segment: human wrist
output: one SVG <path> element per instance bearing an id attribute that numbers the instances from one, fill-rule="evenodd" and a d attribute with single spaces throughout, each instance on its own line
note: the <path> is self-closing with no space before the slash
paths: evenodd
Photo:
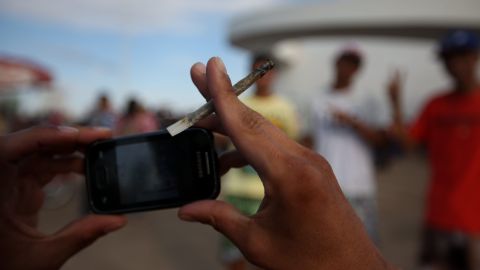
<path id="1" fill-rule="evenodd" d="M 313 270 L 318 270 L 322 269 L 335 270 L 351 269 L 362 270 L 396 270 L 398 269 L 389 263 L 381 256 L 379 252 L 374 249 L 369 249 L 369 251 L 361 250 L 360 254 L 350 254 L 343 256 L 332 255 L 329 259 L 320 260 L 318 259 L 312 260 L 311 262 L 300 264 L 303 266 L 296 269 Z"/>
<path id="2" fill-rule="evenodd" d="M 329 228 L 334 228 L 326 239 L 322 240 L 323 245 L 319 246 L 318 255 L 310 257 L 301 269 L 362 269 L 369 270 L 376 269 L 380 270 L 395 269 L 384 259 L 367 234 L 362 224 L 346 201 L 343 201 L 336 196 L 328 200 L 324 201 L 324 206 L 322 211 L 325 215 L 321 219 L 327 223 L 324 229 Z"/>

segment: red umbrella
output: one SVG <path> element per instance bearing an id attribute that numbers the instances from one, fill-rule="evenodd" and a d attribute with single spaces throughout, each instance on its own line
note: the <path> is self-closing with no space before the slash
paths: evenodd
<path id="1" fill-rule="evenodd" d="M 53 77 L 49 70 L 42 66 L 30 60 L 7 56 L 0 56 L 0 91 L 10 91 L 25 87 L 44 88 L 49 88 L 53 80 Z"/>

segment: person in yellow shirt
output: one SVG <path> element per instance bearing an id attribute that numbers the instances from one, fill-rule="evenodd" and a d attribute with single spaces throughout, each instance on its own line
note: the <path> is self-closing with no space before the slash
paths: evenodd
<path id="1" fill-rule="evenodd" d="M 272 85 L 275 78 L 275 71 L 273 70 L 257 81 L 253 95 L 243 99 L 243 103 L 260 114 L 289 136 L 290 138 L 297 139 L 299 131 L 296 111 L 293 105 L 284 98 L 276 94 L 272 88 Z M 223 198 L 242 212 L 247 215 L 252 215 L 256 213 L 264 196 L 264 189 L 261 181 L 258 175 L 250 165 L 245 167 L 230 170 L 224 177 L 223 184 Z M 221 258 L 229 270 L 239 270 L 248 269 L 247 261 L 243 257 L 239 250 L 226 238 L 222 238 L 221 243 Z M 254 70 L 270 57 L 266 55 L 257 55 L 253 57 L 252 66 Z"/>

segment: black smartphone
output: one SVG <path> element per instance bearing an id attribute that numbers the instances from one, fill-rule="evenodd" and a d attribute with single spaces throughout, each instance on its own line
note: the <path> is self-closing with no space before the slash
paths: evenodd
<path id="1" fill-rule="evenodd" d="M 173 137 L 166 131 L 162 131 L 95 142 L 88 147 L 85 160 L 87 189 L 90 207 L 93 212 L 101 214 L 124 213 L 166 208 L 177 207 L 196 200 L 217 198 L 220 190 L 220 182 L 217 170 L 217 157 L 214 146 L 213 135 L 208 130 L 197 128 L 191 128 Z"/>

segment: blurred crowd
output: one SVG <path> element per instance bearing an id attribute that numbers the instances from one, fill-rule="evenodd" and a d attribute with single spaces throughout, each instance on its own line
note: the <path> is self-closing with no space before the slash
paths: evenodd
<path id="1" fill-rule="evenodd" d="M 96 101 L 92 102 L 93 108 L 86 116 L 80 119 L 73 119 L 67 116 L 64 112 L 57 110 L 53 110 L 37 115 L 23 115 L 16 112 L 16 105 L 8 106 L 4 104 L 0 107 L 0 134 L 5 134 L 38 125 L 50 125 L 54 126 L 63 125 L 74 125 L 103 127 L 112 129 L 116 136 L 130 135 L 158 130 L 163 127 L 165 127 L 174 122 L 180 118 L 168 109 L 148 109 L 139 101 L 133 98 L 129 99 L 124 106 L 123 112 L 114 109 L 111 103 L 110 98 L 106 93 L 101 93 Z"/>
<path id="2" fill-rule="evenodd" d="M 272 87 L 276 75 L 273 71 L 258 81 L 252 95 L 243 99 L 244 103 L 265 117 L 291 138 L 323 155 L 330 163 L 345 196 L 363 223 L 372 241 L 379 245 L 381 241 L 378 231 L 377 194 L 375 171 L 379 158 L 384 164 L 399 153 L 421 148 L 426 149 L 430 163 L 430 184 L 427 194 L 419 264 L 426 269 L 479 269 L 480 261 L 480 80 L 477 76 L 480 42 L 478 35 L 468 31 L 460 30 L 448 33 L 438 44 L 437 54 L 451 82 L 447 92 L 431 99 L 412 123 L 405 123 L 403 107 L 401 103 L 403 80 L 401 74 L 394 74 L 384 92 L 389 101 L 390 115 L 384 115 L 378 111 L 379 104 L 355 87 L 355 80 L 365 60 L 360 47 L 351 44 L 339 49 L 332 66 L 334 72 L 329 84 L 320 89 L 309 105 L 311 117 L 310 130 L 301 135 L 296 107 L 286 98 L 278 95 Z M 158 130 L 166 127 L 179 118 L 166 110 L 149 111 L 138 100 L 132 99 L 127 102 L 122 112 L 113 110 L 108 95 L 101 94 L 96 102 L 95 108 L 83 119 L 72 124 L 112 128 L 116 136 L 130 135 Z M 225 177 L 222 197 L 246 215 L 254 215 L 261 205 L 264 194 L 262 182 L 252 167 L 248 166 L 230 171 Z M 5 133 L 25 128 L 36 124 L 61 125 L 69 122 L 61 112 L 52 112 L 43 116 L 27 119 L 21 118 L 2 109 L 0 113 L 0 132 Z M 229 270 L 250 268 L 238 249 L 227 239 L 221 239 L 221 259 Z M 224 137 L 216 136 L 220 152 L 233 149 L 233 145 Z M 252 59 L 252 70 L 271 56 L 261 54 Z"/>

